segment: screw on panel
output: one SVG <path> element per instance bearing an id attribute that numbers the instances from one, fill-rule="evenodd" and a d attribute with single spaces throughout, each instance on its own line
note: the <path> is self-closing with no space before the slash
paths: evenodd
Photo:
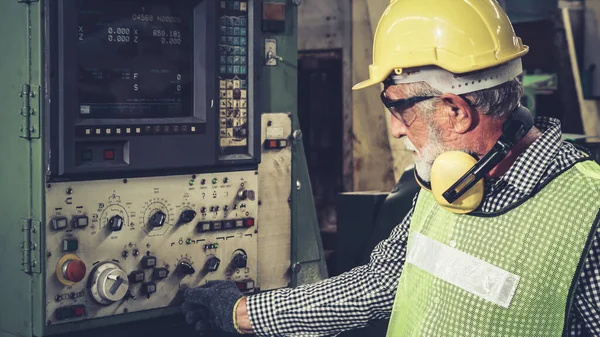
<path id="1" fill-rule="evenodd" d="M 49 190 L 51 188 L 51 184 L 47 184 L 46 186 Z"/>
<path id="2" fill-rule="evenodd" d="M 269 120 L 267 123 L 267 126 L 272 126 L 272 121 Z"/>
<path id="3" fill-rule="evenodd" d="M 303 135 L 302 136 L 302 131 L 300 130 L 295 130 L 293 133 L 293 135 L 294 139 L 299 140 L 301 140 Z"/>
<path id="4" fill-rule="evenodd" d="M 296 186 L 297 190 L 301 190 L 301 183 L 298 179 L 296 182 Z"/>
<path id="5" fill-rule="evenodd" d="M 124 185 L 125 184 L 129 181 L 125 178 L 123 180 Z"/>
<path id="6" fill-rule="evenodd" d="M 262 201 L 260 200 L 258 200 L 258 204 L 259 206 L 262 205 Z"/>
<path id="7" fill-rule="evenodd" d="M 46 254 L 47 257 L 51 257 L 52 255 L 52 254 L 49 250 Z"/>
<path id="8" fill-rule="evenodd" d="M 255 175 L 258 175 L 260 173 L 257 171 L 255 171 Z"/>
<path id="9" fill-rule="evenodd" d="M 297 273 L 301 271 L 302 267 L 300 263 L 297 262 L 292 265 L 292 271 L 295 273 Z"/>

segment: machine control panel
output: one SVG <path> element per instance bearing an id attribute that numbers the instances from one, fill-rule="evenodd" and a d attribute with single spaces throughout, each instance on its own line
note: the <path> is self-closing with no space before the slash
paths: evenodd
<path id="1" fill-rule="evenodd" d="M 54 324 L 103 317 L 179 305 L 181 290 L 186 287 L 202 285 L 212 280 L 234 280 L 241 291 L 248 292 L 256 289 L 257 267 L 258 204 L 257 195 L 258 176 L 256 170 L 215 174 L 59 183 L 47 185 L 47 211 L 48 217 L 46 241 L 47 253 L 46 316 Z"/>

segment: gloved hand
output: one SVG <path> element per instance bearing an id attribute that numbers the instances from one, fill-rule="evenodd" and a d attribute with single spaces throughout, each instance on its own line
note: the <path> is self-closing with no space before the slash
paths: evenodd
<path id="1" fill-rule="evenodd" d="M 234 310 L 238 302 L 243 296 L 233 281 L 214 281 L 200 287 L 193 288 L 189 288 L 184 291 L 184 301 L 182 308 L 187 324 L 194 324 L 197 331 L 202 333 L 206 333 L 212 331 L 222 331 L 230 333 L 240 333 L 234 324 L 235 314 Z"/>

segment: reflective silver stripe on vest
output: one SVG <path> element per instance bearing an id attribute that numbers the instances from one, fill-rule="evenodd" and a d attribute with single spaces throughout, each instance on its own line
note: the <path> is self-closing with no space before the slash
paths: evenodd
<path id="1" fill-rule="evenodd" d="M 505 308 L 509 307 L 519 283 L 520 277 L 495 266 L 487 262 L 477 258 L 418 233 L 414 233 L 409 244 L 406 261 L 444 281 L 456 286 L 468 292 Z"/>

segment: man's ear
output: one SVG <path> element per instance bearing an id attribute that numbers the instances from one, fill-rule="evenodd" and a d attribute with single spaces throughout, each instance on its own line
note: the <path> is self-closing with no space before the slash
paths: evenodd
<path id="1" fill-rule="evenodd" d="M 467 132 L 477 125 L 478 121 L 478 116 L 465 99 L 457 95 L 449 93 L 447 93 L 440 96 L 444 106 L 444 114 L 454 131 L 460 134 L 463 134 Z"/>

